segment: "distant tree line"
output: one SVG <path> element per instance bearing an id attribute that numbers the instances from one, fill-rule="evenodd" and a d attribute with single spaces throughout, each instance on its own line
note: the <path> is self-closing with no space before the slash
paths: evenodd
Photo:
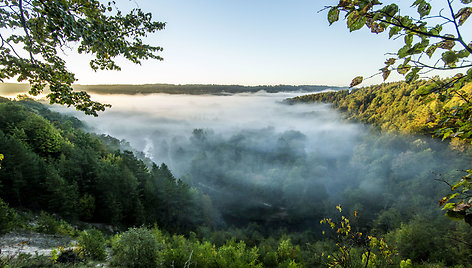
<path id="1" fill-rule="evenodd" d="M 293 92 L 297 91 L 308 92 L 316 92 L 331 89 L 337 90 L 341 88 L 323 85 L 277 85 L 245 86 L 239 85 L 191 84 L 186 85 L 164 84 L 147 84 L 143 85 L 74 85 L 73 89 L 99 94 L 149 94 L 156 93 L 179 94 L 190 94 L 195 95 L 208 94 L 212 94 L 216 95 L 221 94 L 252 93 L 260 91 L 265 91 L 270 93 L 285 92 Z M 25 84 L 13 84 L 3 83 L 0 87 L 4 94 L 26 93 L 29 89 L 29 86 Z"/>

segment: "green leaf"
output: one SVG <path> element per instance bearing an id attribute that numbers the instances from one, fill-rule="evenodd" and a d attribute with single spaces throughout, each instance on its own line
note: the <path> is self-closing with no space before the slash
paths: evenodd
<path id="1" fill-rule="evenodd" d="M 410 71 L 411 67 L 410 65 L 406 64 L 402 64 L 397 67 L 397 72 L 400 74 L 404 75 Z"/>
<path id="2" fill-rule="evenodd" d="M 439 35 L 442 30 L 442 25 L 437 25 L 429 31 L 430 34 L 435 35 Z"/>
<path id="3" fill-rule="evenodd" d="M 407 34 L 406 36 L 405 34 L 404 40 L 406 45 L 411 46 L 411 45 L 413 41 L 413 35 L 411 34 Z"/>
<path id="4" fill-rule="evenodd" d="M 472 68 L 469 68 L 467 71 L 467 77 L 470 79 L 472 79 Z"/>
<path id="5" fill-rule="evenodd" d="M 457 54 L 458 58 L 466 58 L 470 56 L 470 52 L 467 50 L 466 49 L 459 51 Z"/>
<path id="6" fill-rule="evenodd" d="M 411 48 L 411 46 L 407 45 L 406 45 L 400 49 L 397 53 L 399 57 L 399 58 L 403 58 L 409 55 L 410 54 L 409 52 Z"/>
<path id="7" fill-rule="evenodd" d="M 347 25 L 351 32 L 354 31 L 361 29 L 365 24 L 367 22 L 367 18 L 366 17 L 361 15 L 357 12 L 353 12 L 348 16 Z"/>
<path id="8" fill-rule="evenodd" d="M 458 61 L 458 55 L 453 51 L 447 51 L 442 54 L 442 59 L 446 65 L 450 67 L 454 67 L 456 62 Z"/>
<path id="9" fill-rule="evenodd" d="M 464 4 L 468 4 L 472 2 L 472 0 L 462 0 L 460 1 Z"/>
<path id="10" fill-rule="evenodd" d="M 386 19 L 389 21 L 396 15 L 399 10 L 398 6 L 395 4 L 391 4 L 381 9 L 381 12 L 386 15 Z"/>
<path id="11" fill-rule="evenodd" d="M 467 182 L 465 180 L 461 180 L 450 188 L 452 189 L 450 190 L 455 190 L 463 185 L 465 185 L 463 184 Z"/>
<path id="12" fill-rule="evenodd" d="M 396 35 L 401 31 L 401 28 L 397 26 L 393 26 L 395 27 L 391 27 L 389 33 L 389 38 L 391 38 Z"/>
<path id="13" fill-rule="evenodd" d="M 330 9 L 328 13 L 328 20 L 330 25 L 335 22 L 339 20 L 339 14 L 340 12 L 338 8 L 336 7 L 334 7 Z"/>
<path id="14" fill-rule="evenodd" d="M 443 210 L 449 210 L 454 208 L 455 207 L 455 203 L 448 203 L 444 206 Z"/>
<path id="15" fill-rule="evenodd" d="M 420 68 L 413 68 L 413 70 L 412 70 L 407 74 L 405 79 L 407 83 L 410 83 L 418 79 L 419 79 L 419 77 L 418 72 L 422 69 Z"/>
<path id="16" fill-rule="evenodd" d="M 419 5 L 417 9 L 418 14 L 419 13 L 421 18 L 430 14 L 431 9 L 431 5 L 428 3 L 424 2 L 420 4 Z"/>
<path id="17" fill-rule="evenodd" d="M 419 5 L 426 2 L 424 1 L 426 0 L 417 0 L 410 6 L 413 7 L 418 6 Z"/>

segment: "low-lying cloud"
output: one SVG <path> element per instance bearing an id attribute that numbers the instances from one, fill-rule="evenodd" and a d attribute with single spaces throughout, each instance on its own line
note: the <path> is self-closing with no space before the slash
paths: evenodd
<path id="1" fill-rule="evenodd" d="M 93 98 L 114 106 L 96 118 L 73 113 L 86 122 L 93 132 L 104 133 L 126 141 L 157 163 L 165 162 L 175 175 L 211 197 L 222 218 L 222 223 L 243 224 L 253 221 L 266 224 L 279 223 L 290 225 L 305 225 L 324 215 L 326 208 L 337 202 L 349 201 L 352 206 L 384 209 L 401 200 L 410 200 L 413 189 L 403 187 L 414 180 L 417 185 L 429 180 L 434 184 L 425 203 L 432 203 L 438 190 L 431 178 L 431 171 L 442 172 L 451 168 L 451 163 L 442 158 L 447 150 L 437 143 L 412 137 L 401 137 L 391 134 L 381 135 L 370 131 L 364 126 L 343 121 L 340 115 L 327 104 L 313 104 L 287 105 L 281 102 L 288 97 L 293 97 L 294 93 L 278 93 L 272 94 L 260 93 L 216 96 L 202 95 L 169 95 L 165 94 L 141 95 L 98 95 Z M 455 161 L 455 167 L 459 169 L 460 161 Z"/>

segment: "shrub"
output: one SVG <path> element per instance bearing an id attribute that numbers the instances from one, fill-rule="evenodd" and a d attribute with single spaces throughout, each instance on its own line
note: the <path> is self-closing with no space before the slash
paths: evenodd
<path id="1" fill-rule="evenodd" d="M 245 243 L 241 241 L 237 243 L 233 240 L 229 240 L 225 245 L 221 246 L 218 250 L 218 256 L 219 254 L 218 263 L 219 267 L 226 267 L 230 268 L 243 267 L 262 267 L 262 264 L 258 261 L 259 256 L 257 247 L 251 248 L 247 248 Z"/>
<path id="2" fill-rule="evenodd" d="M 1 199 L 0 200 L 0 235 L 8 232 L 13 228 L 15 219 L 16 218 L 16 214 L 13 209 L 9 208 L 8 204 Z"/>
<path id="3" fill-rule="evenodd" d="M 117 241 L 114 242 L 112 246 L 112 256 L 111 265 L 119 267 L 155 267 L 157 263 L 157 242 L 151 231 L 143 227 L 139 228 L 131 228 L 120 236 Z"/>
<path id="4" fill-rule="evenodd" d="M 86 257 L 98 261 L 102 261 L 106 259 L 106 253 L 105 240 L 102 233 L 99 230 L 93 229 L 85 231 L 80 235 L 79 240 L 79 244 L 83 249 Z"/>
<path id="5" fill-rule="evenodd" d="M 59 225 L 56 219 L 47 213 L 48 212 L 41 211 L 39 218 L 38 216 L 37 225 L 38 223 L 37 231 L 43 233 L 51 234 L 55 234 L 57 233 L 59 229 Z"/>

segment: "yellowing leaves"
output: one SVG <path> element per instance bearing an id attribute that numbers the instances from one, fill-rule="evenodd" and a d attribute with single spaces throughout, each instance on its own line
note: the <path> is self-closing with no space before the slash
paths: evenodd
<path id="1" fill-rule="evenodd" d="M 470 7 L 464 7 L 466 8 L 462 8 L 454 15 L 455 19 L 459 19 L 459 23 L 458 21 L 459 26 L 463 25 L 463 24 L 469 17 L 472 13 L 472 8 Z"/>
<path id="2" fill-rule="evenodd" d="M 363 82 L 363 78 L 362 76 L 359 76 L 355 77 L 352 81 L 350 85 L 350 87 L 354 87 L 362 83 Z"/>
<path id="3" fill-rule="evenodd" d="M 328 13 L 328 20 L 330 24 L 330 25 L 335 22 L 339 19 L 339 14 L 340 12 L 338 8 L 337 7 L 333 7 L 333 9 L 332 7 Z"/>

